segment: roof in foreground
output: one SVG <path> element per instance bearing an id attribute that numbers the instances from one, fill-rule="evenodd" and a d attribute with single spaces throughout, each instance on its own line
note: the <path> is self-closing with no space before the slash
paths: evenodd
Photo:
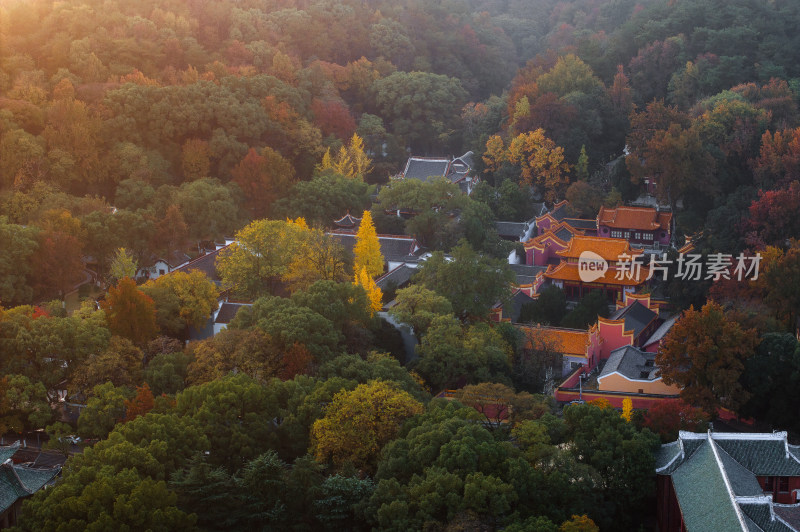
<path id="1" fill-rule="evenodd" d="M 589 332 L 585 330 L 570 329 L 564 328 L 540 326 L 521 326 L 522 332 L 530 332 L 532 338 L 539 338 L 563 354 L 573 356 L 585 356 L 587 343 L 589 338 Z M 530 344 L 530 337 L 527 342 Z"/>
<path id="2" fill-rule="evenodd" d="M 758 480 L 757 476 L 800 476 L 800 461 L 797 457 L 797 447 L 788 444 L 786 432 L 748 434 L 707 432 L 703 434 L 681 431 L 677 441 L 662 446 L 656 454 L 656 473 L 663 475 L 671 475 L 673 484 L 687 530 L 751 530 L 780 531 L 797 530 L 800 525 L 800 505 L 774 504 L 770 495 L 765 495 Z"/>
<path id="3" fill-rule="evenodd" d="M 654 364 L 655 357 L 655 353 L 649 353 L 632 346 L 625 346 L 612 351 L 597 380 L 599 380 L 613 373 L 617 373 L 631 380 L 644 381 L 651 381 L 660 378 L 658 374 L 658 367 Z"/>
<path id="4" fill-rule="evenodd" d="M 623 320 L 625 330 L 629 330 L 634 332 L 634 338 L 638 338 L 643 330 L 658 317 L 658 314 L 638 301 L 635 302 L 614 312 L 609 318 L 611 320 Z"/>
<path id="5" fill-rule="evenodd" d="M 4 511 L 14 504 L 18 499 L 32 495 L 55 477 L 60 472 L 60 467 L 48 468 L 45 469 L 33 468 L 13 464 L 7 459 L 4 463 L 0 464 L 0 512 Z"/>

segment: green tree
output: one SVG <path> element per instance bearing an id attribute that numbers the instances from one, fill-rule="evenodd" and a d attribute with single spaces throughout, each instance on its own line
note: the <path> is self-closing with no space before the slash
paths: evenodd
<path id="1" fill-rule="evenodd" d="M 509 298 L 514 275 L 505 261 L 479 255 L 467 243 L 462 242 L 452 250 L 452 260 L 447 260 L 442 252 L 435 252 L 419 269 L 415 281 L 445 297 L 451 302 L 455 315 L 464 321 L 485 318 L 493 305 L 499 301 L 503 301 Z"/>
<path id="2" fill-rule="evenodd" d="M 134 395 L 130 388 L 115 386 L 109 382 L 95 386 L 87 402 L 87 406 L 83 408 L 78 419 L 78 433 L 85 438 L 104 438 L 113 430 L 115 425 L 124 419 L 124 402 Z"/>
<path id="3" fill-rule="evenodd" d="M 28 281 L 28 276 L 31 270 L 31 257 L 38 246 L 36 236 L 37 230 L 33 227 L 27 227 L 9 223 L 6 217 L 0 217 L 0 301 L 6 304 L 26 303 L 31 300 L 33 293 Z"/>
<path id="4" fill-rule="evenodd" d="M 143 352 L 128 339 L 118 336 L 112 336 L 108 346 L 103 352 L 90 355 L 83 364 L 80 372 L 76 372 L 70 384 L 76 390 L 86 395 L 97 385 L 109 382 L 117 386 L 134 386 L 141 382 L 143 363 Z"/>
<path id="5" fill-rule="evenodd" d="M 149 282 L 142 287 L 143 292 L 153 298 L 156 305 L 156 316 L 159 326 L 163 332 L 175 333 L 174 327 L 170 327 L 178 318 L 183 327 L 177 332 L 181 332 L 188 327 L 203 328 L 218 304 L 219 291 L 216 286 L 203 272 L 198 271 L 184 272 L 178 271 Z M 177 317 L 172 313 L 177 309 Z"/>
<path id="6" fill-rule="evenodd" d="M 0 390 L 3 396 L 0 400 L 5 407 L 0 418 L 0 425 L 4 430 L 20 433 L 26 430 L 39 429 L 43 428 L 53 419 L 54 415 L 45 386 L 40 382 L 32 381 L 24 375 L 12 375 L 4 376 L 4 385 Z"/>
<path id="7" fill-rule="evenodd" d="M 406 288 L 398 290 L 395 298 L 396 304 L 389 311 L 390 315 L 400 322 L 410 325 L 418 339 L 424 335 L 434 318 L 441 315 L 452 315 L 452 305 L 448 299 L 419 284 L 414 284 Z"/>

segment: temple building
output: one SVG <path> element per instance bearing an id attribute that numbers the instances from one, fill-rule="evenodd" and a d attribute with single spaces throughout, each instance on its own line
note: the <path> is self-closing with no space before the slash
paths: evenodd
<path id="1" fill-rule="evenodd" d="M 800 505 L 797 501 L 800 490 L 800 447 L 788 444 L 786 432 L 748 434 L 715 432 L 695 433 L 681 431 L 677 441 L 662 445 L 656 456 L 658 530 L 667 531 L 800 531 Z"/>

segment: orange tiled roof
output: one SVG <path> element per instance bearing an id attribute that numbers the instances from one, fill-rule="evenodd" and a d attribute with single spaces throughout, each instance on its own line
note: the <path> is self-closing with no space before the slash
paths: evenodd
<path id="1" fill-rule="evenodd" d="M 604 260 L 616 262 L 621 255 L 625 254 L 632 256 L 641 254 L 644 250 L 632 248 L 627 240 L 623 239 L 583 236 L 576 235 L 570 241 L 566 249 L 556 252 L 560 257 L 578 259 L 583 252 L 590 251 L 600 255 Z"/>
<path id="2" fill-rule="evenodd" d="M 608 209 L 601 207 L 597 220 L 598 226 L 603 225 L 614 228 L 637 230 L 648 230 L 661 229 L 668 230 L 672 217 L 672 213 L 662 212 L 660 213 L 654 209 L 649 207 L 635 207 L 621 206 L 614 209 Z"/>
<path id="3" fill-rule="evenodd" d="M 553 347 L 565 355 L 578 356 L 585 356 L 589 335 L 588 331 L 558 328 L 552 327 L 526 327 L 533 330 L 535 334 L 540 333 L 547 343 L 552 343 Z"/>
<path id="4" fill-rule="evenodd" d="M 603 276 L 592 282 L 592 284 L 601 284 L 621 286 L 638 286 L 645 282 L 649 272 L 648 268 L 642 267 L 636 279 L 629 278 L 629 273 L 627 270 L 622 279 L 617 279 L 617 269 L 611 268 L 605 272 Z M 545 277 L 550 279 L 573 282 L 583 283 L 580 277 L 577 263 L 569 263 L 563 262 L 550 271 L 544 273 Z"/>

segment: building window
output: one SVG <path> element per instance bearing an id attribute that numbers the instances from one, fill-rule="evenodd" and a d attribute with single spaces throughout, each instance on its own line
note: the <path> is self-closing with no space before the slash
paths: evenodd
<path id="1" fill-rule="evenodd" d="M 767 492 L 773 492 L 774 490 L 774 477 L 766 477 L 764 480 L 764 491 Z"/>
<path id="2" fill-rule="evenodd" d="M 651 233 L 643 233 L 643 236 L 644 240 L 653 240 L 653 234 Z"/>
<path id="3" fill-rule="evenodd" d="M 159 270 L 159 275 L 165 275 L 165 273 L 166 273 L 164 269 L 159 269 L 158 272 Z"/>
<path id="4" fill-rule="evenodd" d="M 634 234 L 634 238 L 637 240 L 641 240 L 642 238 L 641 233 L 637 232 Z"/>
<path id="5" fill-rule="evenodd" d="M 624 234 L 624 238 L 629 239 L 630 237 L 630 232 L 628 231 L 627 230 Z"/>
<path id="6" fill-rule="evenodd" d="M 611 237 L 614 238 L 622 238 L 623 236 L 623 235 L 622 231 L 612 231 L 611 233 Z"/>
<path id="7" fill-rule="evenodd" d="M 789 477 L 779 477 L 779 492 L 784 493 L 788 493 L 789 489 Z"/>

